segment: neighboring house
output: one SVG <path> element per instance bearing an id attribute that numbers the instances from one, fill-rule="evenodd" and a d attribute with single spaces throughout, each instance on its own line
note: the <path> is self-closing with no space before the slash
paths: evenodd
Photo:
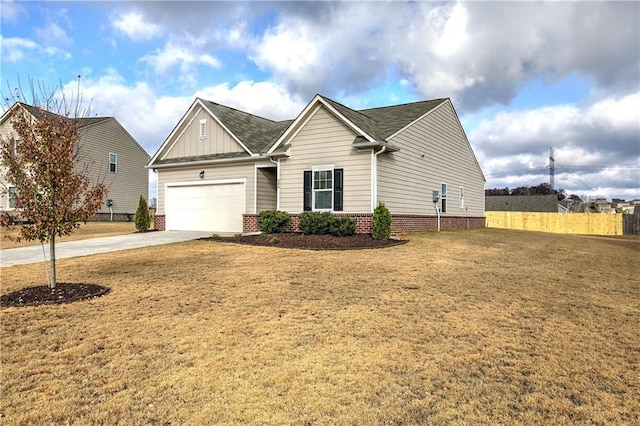
<path id="1" fill-rule="evenodd" d="M 102 181 L 108 188 L 108 194 L 105 203 L 94 219 L 109 220 L 113 216 L 114 220 L 129 220 L 136 211 L 140 195 L 148 197 L 148 171 L 145 167 L 149 160 L 149 156 L 146 152 L 115 118 L 111 117 L 78 118 L 80 134 L 81 163 L 77 167 L 87 167 L 92 184 Z M 23 108 L 36 118 L 42 113 L 39 109 L 22 103 L 15 103 L 0 119 L 0 135 L 4 138 L 17 140 L 17 136 L 11 125 L 11 118 L 17 108 Z M 10 194 L 15 191 L 15 187 L 4 179 L 4 173 L 0 172 L 0 210 L 9 211 L 14 209 L 14 202 Z M 108 206 L 107 200 L 111 200 L 111 207 Z"/>
<path id="2" fill-rule="evenodd" d="M 570 206 L 559 202 L 557 194 L 551 194 L 547 195 L 509 195 L 485 196 L 485 211 L 509 211 L 532 212 L 542 212 L 565 213 L 570 212 Z"/>
<path id="3" fill-rule="evenodd" d="M 372 213 L 378 203 L 384 203 L 393 214 L 393 231 L 413 231 L 437 229 L 435 205 L 441 209 L 441 229 L 484 227 L 484 176 L 450 100 L 442 99 L 357 111 L 317 94 L 295 120 L 277 122 L 198 98 L 192 104 L 148 164 L 158 175 L 158 200 L 155 221 L 156 229 L 179 230 L 203 230 L 215 232 L 257 232 L 257 216 L 262 210 L 277 209 L 294 215 L 293 229 L 297 231 L 297 215 L 304 211 L 326 211 L 357 218 L 357 232 L 370 233 Z M 432 198 L 434 189 L 442 194 L 436 205 Z"/>

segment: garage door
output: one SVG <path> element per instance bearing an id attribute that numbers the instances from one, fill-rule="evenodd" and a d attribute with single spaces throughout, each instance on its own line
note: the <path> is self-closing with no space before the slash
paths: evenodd
<path id="1" fill-rule="evenodd" d="M 167 186 L 165 201 L 165 230 L 191 230 L 221 232 L 242 232 L 245 201 L 244 183 L 226 183 L 224 184 L 174 185 Z"/>

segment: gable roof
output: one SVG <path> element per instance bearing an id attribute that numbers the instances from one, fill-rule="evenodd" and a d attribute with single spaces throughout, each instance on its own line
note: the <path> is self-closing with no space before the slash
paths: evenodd
<path id="1" fill-rule="evenodd" d="M 166 160 L 159 159 L 161 153 L 169 141 L 196 105 L 200 105 L 216 119 L 246 151 L 248 156 L 261 154 L 270 155 L 284 151 L 289 146 L 288 141 L 316 109 L 320 105 L 324 106 L 346 125 L 354 130 L 357 135 L 354 141 L 356 147 L 386 146 L 390 151 L 399 149 L 387 140 L 449 99 L 445 98 L 381 107 L 358 110 L 352 109 L 324 96 L 317 95 L 294 120 L 275 121 L 197 97 L 182 118 L 150 161 L 147 167 L 153 167 L 153 164 L 173 163 L 198 160 L 202 161 L 219 159 L 220 155 Z"/>
<path id="2" fill-rule="evenodd" d="M 211 113 L 238 139 L 253 153 L 260 153 L 274 141 L 290 124 L 292 120 L 282 121 L 278 122 L 209 101 L 200 99 L 201 103 Z"/>

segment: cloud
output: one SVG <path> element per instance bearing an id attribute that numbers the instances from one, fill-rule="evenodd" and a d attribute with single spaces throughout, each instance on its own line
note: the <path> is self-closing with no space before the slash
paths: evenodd
<path id="1" fill-rule="evenodd" d="M 71 41 L 67 34 L 65 30 L 55 23 L 50 23 L 46 26 L 41 28 L 36 28 L 35 32 L 39 39 L 44 43 L 50 46 L 53 45 L 62 45 L 67 46 L 71 44 Z"/>
<path id="2" fill-rule="evenodd" d="M 500 112 L 490 119 L 482 121 L 469 135 L 484 172 L 488 177 L 487 187 L 524 186 L 547 181 L 549 146 L 554 148 L 557 186 L 576 192 L 596 192 L 608 187 L 617 187 L 621 192 L 615 196 L 635 194 L 634 198 L 640 197 L 640 101 L 640 91 L 626 96 L 613 96 L 585 106 L 563 105 L 543 107 L 537 109 L 509 112 Z"/>
<path id="3" fill-rule="evenodd" d="M 242 81 L 232 87 L 227 83 L 205 88 L 196 92 L 195 96 L 238 109 L 247 112 L 277 121 L 295 118 L 310 100 L 303 100 L 288 92 L 284 87 L 268 82 Z"/>
<path id="4" fill-rule="evenodd" d="M 10 23 L 14 23 L 18 21 L 18 17 L 25 12 L 24 7 L 18 3 L 10 0 L 6 1 L 3 0 L 1 8 L 2 8 L 2 13 L 0 13 L 0 18 L 3 22 Z"/>
<path id="5" fill-rule="evenodd" d="M 29 61 L 32 57 L 36 57 L 38 55 L 44 55 L 50 57 L 58 57 L 64 59 L 71 59 L 71 54 L 55 47 L 45 47 L 29 39 L 13 37 L 11 38 L 7 38 L 0 35 L 0 41 L 2 61 L 8 63 L 17 63 L 23 61 Z"/>
<path id="6" fill-rule="evenodd" d="M 128 11 L 117 16 L 112 19 L 111 22 L 112 27 L 117 31 L 125 35 L 133 41 L 146 41 L 158 36 L 162 33 L 161 26 L 146 21 L 144 15 L 137 11 Z"/>

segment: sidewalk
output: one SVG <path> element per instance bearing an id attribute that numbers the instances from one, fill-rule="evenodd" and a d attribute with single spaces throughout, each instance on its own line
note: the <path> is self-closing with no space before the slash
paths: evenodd
<path id="1" fill-rule="evenodd" d="M 212 232 L 194 231 L 157 231 L 155 232 L 139 233 L 59 243 L 56 244 L 56 259 L 84 256 L 101 253 L 180 242 L 211 236 Z M 42 247 L 39 243 L 33 246 L 10 249 L 0 250 L 0 267 L 6 267 L 16 265 L 42 262 L 44 259 Z M 45 253 L 49 261 L 49 246 L 45 243 Z"/>

